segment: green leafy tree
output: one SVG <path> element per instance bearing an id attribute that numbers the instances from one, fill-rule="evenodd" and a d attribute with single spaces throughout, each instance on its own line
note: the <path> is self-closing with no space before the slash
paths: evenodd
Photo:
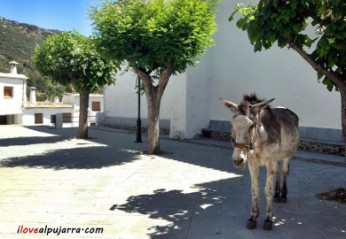
<path id="1" fill-rule="evenodd" d="M 67 32 L 60 34 L 55 34 L 50 36 L 44 41 L 42 45 L 36 48 L 33 54 L 32 59 L 38 71 L 42 74 L 50 77 L 54 81 L 66 86 L 72 84 L 74 88 L 80 95 L 80 106 L 78 138 L 88 138 L 88 120 L 89 94 L 98 91 L 105 85 L 113 83 L 115 79 L 116 64 L 112 61 L 106 60 L 97 52 L 94 39 L 83 36 L 76 31 L 75 33 Z"/>
<path id="2" fill-rule="evenodd" d="M 160 153 L 159 136 L 159 118 L 161 98 L 163 94 L 171 75 L 184 72 L 188 66 L 194 66 L 197 62 L 197 57 L 205 54 L 205 49 L 213 45 L 212 36 L 216 29 L 214 6 L 217 2 L 202 0 L 173 0 L 169 1 L 161 0 L 119 0 L 114 3 L 110 2 L 101 8 L 93 10 L 92 17 L 102 52 L 112 59 L 119 61 L 126 61 L 131 69 L 139 76 L 143 84 L 148 104 L 148 154 L 156 154 Z"/>
<path id="3" fill-rule="evenodd" d="M 255 52 L 271 48 L 276 41 L 280 48 L 287 47 L 294 50 L 316 70 L 318 81 L 322 81 L 326 86 L 329 91 L 335 90 L 340 92 L 342 105 L 341 103 L 342 126 L 345 145 L 346 143 L 346 4 L 345 0 L 262 0 L 256 5 L 251 5 L 245 6 L 241 4 L 237 4 L 234 11 L 229 20 L 232 21 L 235 14 L 240 12 L 241 16 L 236 22 L 237 26 L 244 31 L 247 31 L 249 40 L 254 47 Z M 306 29 L 315 29 L 314 34 L 308 34 Z"/>

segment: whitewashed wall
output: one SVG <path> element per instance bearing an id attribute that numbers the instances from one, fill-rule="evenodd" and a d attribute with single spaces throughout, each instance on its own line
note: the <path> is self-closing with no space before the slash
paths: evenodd
<path id="1" fill-rule="evenodd" d="M 285 49 L 281 49 L 276 46 L 269 50 L 261 52 L 254 53 L 253 48 L 247 37 L 247 33 L 240 30 L 235 26 L 235 22 L 228 22 L 228 18 L 233 10 L 235 3 L 234 1 L 223 1 L 218 16 L 219 31 L 216 33 L 215 38 L 216 47 L 212 49 L 212 53 L 213 73 L 211 87 L 211 119 L 224 120 L 229 120 L 230 115 L 220 103 L 218 97 L 222 96 L 236 102 L 240 101 L 244 93 L 257 93 L 259 97 L 269 98 L 276 98 L 272 105 L 283 105 L 295 111 L 300 116 L 300 125 L 302 126 L 341 129 L 340 108 L 340 97 L 338 92 L 328 92 L 324 85 L 317 82 L 316 72 L 293 50 Z M 259 1 L 244 1 L 256 3 Z"/>
<path id="2" fill-rule="evenodd" d="M 105 115 L 107 117 L 131 119 L 136 119 L 138 114 L 138 99 L 136 86 L 137 82 L 137 76 L 131 71 L 118 73 L 116 83 L 113 85 L 105 87 L 104 94 Z M 160 119 L 163 120 L 170 121 L 171 133 L 171 137 L 180 138 L 185 134 L 186 128 L 186 74 L 179 74 L 171 77 L 162 98 L 160 112 Z M 147 104 L 145 94 L 141 95 L 141 118 L 143 119 L 147 118 Z"/>
<path id="3" fill-rule="evenodd" d="M 73 118 L 73 108 L 60 108 L 54 107 L 56 108 L 27 108 L 24 110 L 24 114 L 22 116 L 22 122 L 20 122 L 24 125 L 35 125 L 35 113 L 42 113 L 43 115 L 43 125 L 51 125 L 51 115 L 55 115 L 59 113 L 71 113 Z M 78 125 L 78 120 L 77 118 L 77 122 L 69 123 L 64 123 L 64 126 L 73 127 L 77 127 Z"/>
<path id="4" fill-rule="evenodd" d="M 105 87 L 104 94 L 104 98 L 105 112 L 106 116 L 115 117 L 122 117 L 137 118 L 137 96 L 135 87 L 137 82 L 135 74 L 132 72 L 127 72 L 123 71 L 116 76 L 116 83 L 110 86 Z M 145 98 L 146 97 L 142 96 L 142 112 L 146 114 L 146 105 Z"/>
<path id="5" fill-rule="evenodd" d="M 108 116 L 119 117 L 137 118 L 137 91 L 136 87 L 137 83 L 137 76 L 131 71 L 122 71 L 116 75 L 116 83 L 110 86 L 105 87 L 104 95 L 105 107 L 105 111 Z M 180 75 L 171 77 L 170 81 L 167 86 L 164 95 L 162 99 L 162 103 L 160 115 L 161 119 L 171 119 L 171 110 L 173 106 L 169 103 L 174 103 L 175 99 L 176 101 L 182 93 L 180 90 L 181 87 L 177 81 L 181 81 L 185 79 L 184 75 Z M 147 106 L 145 94 L 141 95 L 141 112 L 144 117 L 148 116 L 147 115 Z M 173 86 L 178 83 L 175 87 Z"/>
<path id="6" fill-rule="evenodd" d="M 22 112 L 23 101 L 25 100 L 25 94 L 22 93 L 25 92 L 25 84 L 22 83 L 25 82 L 25 78 L 18 78 L 14 76 L 13 78 L 1 77 L 0 75 L 0 115 L 11 115 L 23 113 Z M 13 87 L 13 97 L 11 98 L 4 98 L 4 87 L 6 86 Z"/>
<path id="7" fill-rule="evenodd" d="M 186 107 L 186 127 L 185 138 L 191 138 L 201 135 L 201 128 L 207 128 L 209 124 L 211 117 L 211 90 L 212 74 L 212 70 L 211 51 L 208 51 L 207 55 L 201 58 L 199 64 L 192 68 L 188 68 L 187 75 L 186 100 L 187 100 Z"/>
<path id="8" fill-rule="evenodd" d="M 104 97 L 103 95 L 99 94 L 90 94 L 89 97 L 89 104 L 88 113 L 89 121 L 91 122 L 95 122 L 96 120 L 96 114 L 99 112 L 103 112 L 105 108 Z M 74 121 L 78 121 L 80 108 L 80 98 L 79 94 L 64 94 L 62 101 L 63 104 L 68 104 L 73 105 L 73 119 Z M 100 102 L 100 111 L 96 112 L 92 111 L 92 102 L 94 102 L 95 101 Z"/>

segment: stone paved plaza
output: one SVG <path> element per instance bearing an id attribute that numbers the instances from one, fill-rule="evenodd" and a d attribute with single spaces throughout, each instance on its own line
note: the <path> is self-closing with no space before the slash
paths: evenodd
<path id="1" fill-rule="evenodd" d="M 157 239 L 214 239 L 273 238 L 277 239 L 296 238 L 331 239 L 346 238 L 346 204 L 318 200 L 315 194 L 346 186 L 346 168 L 344 164 L 323 163 L 320 159 L 317 164 L 311 160 L 317 155 L 302 152 L 310 161 L 302 160 L 299 156 L 292 160 L 288 186 L 289 196 L 287 204 L 274 204 L 275 225 L 272 231 L 266 231 L 262 229 L 265 207 L 263 191 L 265 176 L 265 169 L 261 169 L 261 213 L 256 230 L 246 230 L 246 222 L 250 215 L 251 200 L 250 189 L 250 179 L 248 171 L 235 169 L 230 161 L 231 149 L 226 146 L 218 147 L 219 142 L 206 143 L 202 140 L 184 141 L 161 139 L 161 147 L 164 152 L 161 156 L 148 156 L 140 153 L 146 149 L 146 143 L 134 144 L 135 134 L 126 131 L 95 128 L 89 130 L 90 140 L 75 140 L 76 129 L 52 129 L 46 126 L 36 127 L 8 126 L 0 126 L 0 238 L 91 238 L 136 239 L 152 238 Z M 47 230 L 54 228 L 62 230 L 72 229 L 76 231 L 57 234 L 51 232 L 47 237 Z M 36 228 L 44 233 L 33 233 Z M 321 155 L 326 160 L 332 156 Z M 103 228 L 102 234 L 98 229 Z"/>

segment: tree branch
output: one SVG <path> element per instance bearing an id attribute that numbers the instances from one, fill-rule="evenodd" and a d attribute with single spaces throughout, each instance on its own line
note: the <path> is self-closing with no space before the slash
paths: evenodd
<path id="1" fill-rule="evenodd" d="M 172 69 L 173 63 L 171 60 L 168 60 L 164 67 L 164 68 L 161 69 L 160 74 L 160 78 L 158 88 L 158 93 L 160 97 L 162 96 L 165 89 L 168 83 L 170 77 L 172 73 Z"/>
<path id="2" fill-rule="evenodd" d="M 318 72 L 320 72 L 327 77 L 328 77 L 329 80 L 333 82 L 336 87 L 341 88 L 345 84 L 343 80 L 335 74 L 316 62 L 308 53 L 293 40 L 288 43 L 289 47 L 293 49 L 306 61 Z"/>
<path id="3" fill-rule="evenodd" d="M 147 72 L 145 69 L 136 67 L 132 67 L 135 73 L 141 78 L 146 94 L 148 95 L 154 92 L 156 100 L 157 99 L 161 99 L 161 98 L 168 83 L 170 77 L 172 73 L 172 69 L 173 63 L 170 59 L 161 70 L 160 73 L 159 84 L 155 87 L 152 83 L 152 79 L 150 76 L 150 72 Z"/>
<path id="4" fill-rule="evenodd" d="M 153 87 L 150 75 L 148 74 L 151 74 L 145 71 L 145 70 L 141 68 L 133 67 L 134 72 L 139 76 L 142 81 L 144 88 L 145 91 L 147 95 L 148 95 L 152 88 Z"/>

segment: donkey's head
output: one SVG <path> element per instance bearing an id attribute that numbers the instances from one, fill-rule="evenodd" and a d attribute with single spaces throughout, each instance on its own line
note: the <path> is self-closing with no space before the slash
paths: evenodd
<path id="1" fill-rule="evenodd" d="M 244 99 L 239 105 L 227 100 L 220 98 L 228 109 L 235 114 L 231 120 L 231 124 L 232 128 L 231 137 L 234 149 L 233 152 L 232 157 L 234 164 L 237 168 L 245 168 L 249 153 L 251 153 L 254 148 L 255 143 L 257 139 L 258 131 L 262 125 L 260 119 L 261 111 L 265 109 L 274 99 L 268 100 L 258 100 L 256 96 L 252 95 L 253 96 L 244 96 Z"/>

